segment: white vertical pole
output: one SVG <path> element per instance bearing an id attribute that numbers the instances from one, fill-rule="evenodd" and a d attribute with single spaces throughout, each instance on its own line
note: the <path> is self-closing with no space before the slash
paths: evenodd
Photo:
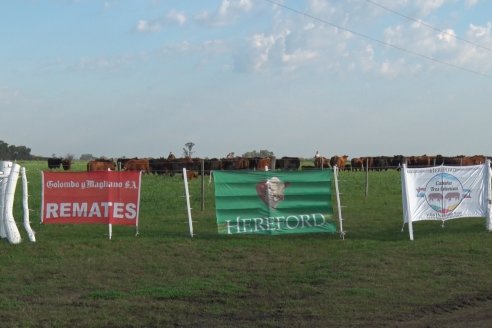
<path id="1" fill-rule="evenodd" d="M 108 228 L 109 240 L 113 239 L 112 238 L 112 223 L 109 222 L 108 224 Z M 109 168 L 108 167 L 107 171 L 110 172 L 112 170 Z M 111 173 L 107 173 L 109 174 Z"/>
<path id="2" fill-rule="evenodd" d="M 486 191 L 487 195 L 486 200 L 487 204 L 486 221 L 486 227 L 488 231 L 492 231 L 492 215 L 491 211 L 492 201 L 492 185 L 491 181 L 492 177 L 491 161 L 490 160 L 486 160 L 485 164 L 486 176 Z"/>
<path id="3" fill-rule="evenodd" d="M 19 165 L 13 162 L 11 172 L 8 180 L 5 194 L 4 217 L 5 227 L 7 238 L 11 244 L 17 244 L 21 242 L 21 237 L 13 216 L 13 206 L 16 186 L 20 169 Z"/>
<path id="4" fill-rule="evenodd" d="M 189 226 L 190 236 L 193 237 L 193 227 L 191 211 L 190 201 L 188 183 L 186 171 L 186 168 L 183 168 L 183 177 L 185 188 L 185 195 L 186 199 L 188 216 Z"/>
<path id="5" fill-rule="evenodd" d="M 333 168 L 334 172 L 335 186 L 336 195 L 337 203 L 338 215 L 339 219 L 340 233 L 343 240 L 344 238 L 345 233 L 343 230 L 343 222 L 341 206 L 339 189 L 338 180 L 338 167 L 335 165 Z"/>
<path id="6" fill-rule="evenodd" d="M 28 235 L 29 239 L 32 243 L 36 241 L 35 237 L 35 233 L 32 229 L 30 225 L 29 216 L 28 195 L 28 184 L 25 169 L 24 167 L 21 167 L 22 186 L 23 188 L 23 211 L 24 215 L 23 220 L 24 227 Z"/>
<path id="7" fill-rule="evenodd" d="M 6 238 L 7 236 L 5 228 L 6 221 L 5 215 L 5 211 L 6 191 L 8 179 L 11 171 L 12 166 L 12 162 L 5 161 L 1 161 L 0 164 L 0 238 Z"/>
<path id="8" fill-rule="evenodd" d="M 409 236 L 410 240 L 414 241 L 413 232 L 413 228 L 411 211 L 410 206 L 409 196 L 407 188 L 408 184 L 407 169 L 407 164 L 403 164 L 402 173 L 402 194 L 404 198 L 404 206 L 403 210 L 404 214 L 404 218 L 406 217 L 408 222 Z"/>
<path id="9" fill-rule="evenodd" d="M 139 174 L 138 197 L 138 207 L 136 208 L 140 209 L 141 190 L 142 173 L 141 171 Z M 139 234 L 139 219 L 137 215 L 136 222 L 136 232 L 135 236 L 138 236 Z"/>

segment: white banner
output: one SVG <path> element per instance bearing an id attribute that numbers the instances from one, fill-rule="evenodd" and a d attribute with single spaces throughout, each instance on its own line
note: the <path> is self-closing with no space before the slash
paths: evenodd
<path id="1" fill-rule="evenodd" d="M 404 219 L 404 223 L 408 223 L 411 230 L 411 221 L 432 220 L 444 220 L 467 217 L 484 217 L 488 218 L 489 214 L 490 165 L 488 160 L 486 164 L 471 166 L 442 166 L 426 168 L 408 168 L 404 165 L 402 173 L 402 188 Z"/>

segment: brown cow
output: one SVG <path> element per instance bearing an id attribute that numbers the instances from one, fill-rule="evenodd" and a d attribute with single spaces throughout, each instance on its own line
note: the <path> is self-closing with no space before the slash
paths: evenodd
<path id="1" fill-rule="evenodd" d="M 425 155 L 417 156 L 414 159 L 415 163 L 415 166 L 426 167 L 428 167 L 433 165 L 433 158 L 429 156 L 424 154 Z"/>
<path id="2" fill-rule="evenodd" d="M 186 170 L 186 172 L 187 180 L 191 180 L 198 177 L 199 175 L 197 171 L 191 170 Z"/>
<path id="3" fill-rule="evenodd" d="M 92 171 L 102 171 L 115 170 L 116 166 L 114 162 L 111 160 L 100 159 L 98 160 L 93 160 L 88 162 L 87 165 L 87 171 L 91 172 Z"/>
<path id="4" fill-rule="evenodd" d="M 322 168 L 330 168 L 330 162 L 328 158 L 324 157 L 316 157 L 314 161 L 314 166 L 319 169 Z"/>
<path id="5" fill-rule="evenodd" d="M 256 164 L 255 169 L 261 171 L 272 169 L 272 158 L 268 157 L 264 158 L 260 158 L 256 159 Z"/>
<path id="6" fill-rule="evenodd" d="M 434 165 L 439 165 L 460 166 L 477 165 L 485 163 L 486 159 L 486 157 L 482 155 L 467 156 L 463 155 L 454 156 L 450 157 L 445 157 L 437 154 L 436 159 Z"/>
<path id="7" fill-rule="evenodd" d="M 331 157 L 330 162 L 331 166 L 337 166 L 338 170 L 345 170 L 346 164 L 348 157 L 348 155 L 339 156 L 335 155 L 336 156 Z"/>
<path id="8" fill-rule="evenodd" d="M 142 171 L 145 173 L 150 173 L 150 167 L 149 160 L 147 159 L 131 159 L 126 162 L 123 169 L 126 171 Z"/>
<path id="9" fill-rule="evenodd" d="M 469 165 L 479 165 L 485 163 L 485 162 L 487 159 L 485 156 L 481 155 L 475 155 L 468 157 L 468 161 Z M 463 165 L 465 165 L 464 163 Z"/>
<path id="10" fill-rule="evenodd" d="M 362 158 L 358 157 L 356 158 L 352 158 L 351 160 L 351 164 L 352 170 L 356 170 L 356 171 L 365 169 L 364 168 L 364 163 Z"/>

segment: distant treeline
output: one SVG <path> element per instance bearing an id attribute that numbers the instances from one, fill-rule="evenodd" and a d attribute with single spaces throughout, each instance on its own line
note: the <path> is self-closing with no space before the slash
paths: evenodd
<path id="1" fill-rule="evenodd" d="M 31 154 L 31 149 L 25 146 L 20 146 L 10 145 L 4 141 L 0 140 L 0 160 L 7 160 L 11 161 L 16 160 L 27 160 L 36 159 Z"/>

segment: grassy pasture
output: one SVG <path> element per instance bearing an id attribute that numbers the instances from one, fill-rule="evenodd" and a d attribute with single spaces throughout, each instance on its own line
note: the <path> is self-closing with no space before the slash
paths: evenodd
<path id="1" fill-rule="evenodd" d="M 365 198 L 365 175 L 360 172 L 340 172 L 340 187 L 346 240 L 340 240 L 339 235 L 323 234 L 279 236 L 219 236 L 216 232 L 213 185 L 207 176 L 205 183 L 205 209 L 200 209 L 200 180 L 190 181 L 195 237 L 189 236 L 182 178 L 145 175 L 142 180 L 139 236 L 132 227 L 113 227 L 113 239 L 108 241 L 108 227 L 103 225 L 40 225 L 41 177 L 40 171 L 46 169 L 46 162 L 25 162 L 29 182 L 31 221 L 38 242 L 30 243 L 22 226 L 21 187 L 19 182 L 14 213 L 24 241 L 17 246 L 4 241 L 0 242 L 0 321 L 3 327 L 265 327 L 359 327 L 484 326 L 492 316 L 487 314 L 492 308 L 492 236 L 485 230 L 484 219 L 461 219 L 448 221 L 443 229 L 440 222 L 419 222 L 414 225 L 415 242 L 409 241 L 407 229 L 402 233 L 401 177 L 397 171 L 371 172 L 369 178 L 369 196 Z M 73 170 L 85 170 L 85 163 L 77 162 Z"/>

